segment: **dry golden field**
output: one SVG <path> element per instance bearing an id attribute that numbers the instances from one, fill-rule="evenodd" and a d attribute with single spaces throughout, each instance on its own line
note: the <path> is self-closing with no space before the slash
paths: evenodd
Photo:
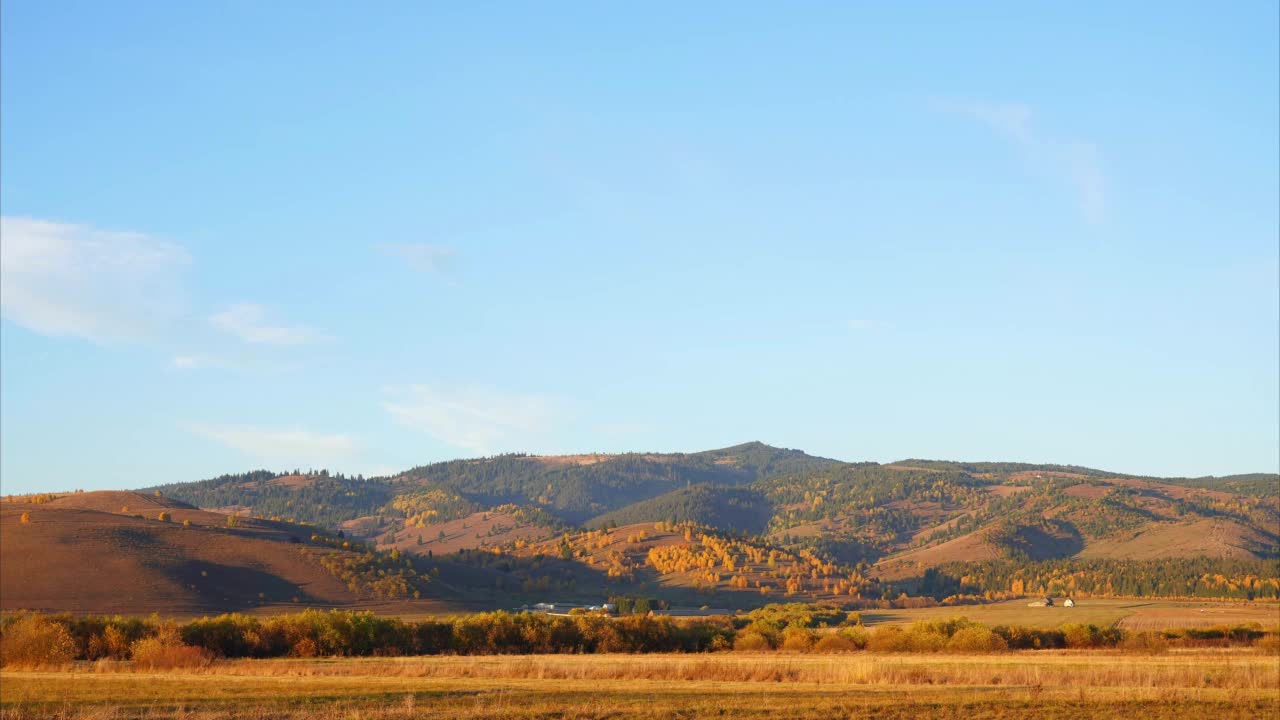
<path id="1" fill-rule="evenodd" d="M 220 661 L 196 671 L 133 672 L 124 664 L 82 663 L 70 668 L 35 671 L 4 671 L 0 678 L 0 717 L 7 719 L 246 718 L 388 720 L 415 717 L 529 720 L 537 718 L 610 719 L 664 719 L 716 717 L 816 720 L 820 718 L 1161 718 L 1254 718 L 1280 715 L 1280 657 L 1250 649 L 1180 651 L 1159 655 L 1125 655 L 1107 651 L 1045 651 L 982 655 L 880 655 L 864 653 L 838 656 L 732 653 L 697 655 L 579 655 Z"/>
<path id="2" fill-rule="evenodd" d="M 963 616 L 986 625 L 1014 625 L 1051 629 L 1070 623 L 1094 624 L 1101 626 L 1116 626 L 1135 631 L 1175 628 L 1197 628 L 1257 623 L 1266 628 L 1280 627 L 1280 604 L 1273 602 L 1221 602 L 1194 600 L 1108 599 L 1080 599 L 1077 607 L 1028 607 L 1029 598 L 989 604 L 911 609 L 871 610 L 862 611 L 863 622 L 869 626 L 885 624 L 907 624 L 922 620 L 936 620 Z"/>

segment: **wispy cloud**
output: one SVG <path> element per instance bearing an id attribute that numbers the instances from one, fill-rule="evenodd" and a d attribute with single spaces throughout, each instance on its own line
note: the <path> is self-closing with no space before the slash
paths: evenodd
<path id="1" fill-rule="evenodd" d="M 190 259 L 180 246 L 139 233 L 100 230 L 92 227 L 30 218 L 0 217 L 0 312 L 10 321 L 44 335 L 77 337 L 102 342 L 137 339 L 154 334 L 180 314 L 182 305 L 179 275 Z"/>
<path id="2" fill-rule="evenodd" d="M 1060 157 L 1066 168 L 1071 182 L 1076 187 L 1081 214 L 1089 222 L 1096 224 L 1105 220 L 1107 205 L 1102 164 L 1099 152 L 1095 145 L 1088 143 L 1069 143 L 1061 148 Z"/>
<path id="3" fill-rule="evenodd" d="M 384 243 L 376 246 L 379 252 L 396 258 L 402 261 L 410 268 L 421 272 L 436 273 L 442 273 L 448 271 L 454 262 L 455 254 L 451 248 L 424 243 Z"/>
<path id="4" fill-rule="evenodd" d="M 266 309 L 260 305 L 248 303 L 241 303 L 233 305 L 222 311 L 211 316 L 210 321 L 215 327 L 232 334 L 249 343 L 286 346 L 300 345 L 330 339 L 328 335 L 309 326 L 281 324 L 268 322 Z"/>
<path id="5" fill-rule="evenodd" d="M 1073 188 L 1081 217 L 1088 223 L 1097 224 L 1104 221 L 1107 209 L 1106 187 L 1101 156 L 1096 144 L 1080 141 L 1064 141 L 1046 137 L 1035 131 L 1032 121 L 1034 111 L 1026 104 L 1009 102 L 997 103 L 973 101 L 946 101 L 935 104 L 940 110 L 970 117 L 986 125 L 1017 146 L 1029 162 L 1045 168 Z"/>
<path id="6" fill-rule="evenodd" d="M 556 402 L 546 397 L 506 393 L 490 387 L 442 388 L 425 384 L 389 389 L 396 398 L 383 404 L 384 408 L 401 424 L 429 435 L 447 444 L 481 454 L 530 449 L 529 443 L 549 430 L 559 414 Z"/>
<path id="7" fill-rule="evenodd" d="M 852 331 L 858 332 L 875 330 L 885 328 L 887 324 L 877 320 L 861 318 L 856 318 L 848 321 L 848 328 Z"/>
<path id="8" fill-rule="evenodd" d="M 174 368 L 185 369 L 220 368 L 225 366 L 224 361 L 220 358 L 212 356 L 199 354 L 180 354 L 173 357 L 171 363 Z"/>
<path id="9" fill-rule="evenodd" d="M 194 424 L 185 427 L 192 433 L 244 453 L 258 461 L 275 466 L 299 465 L 328 466 L 347 460 L 358 447 L 356 440 L 348 434 L 326 434 L 297 429 L 273 429 L 243 426 L 217 426 Z"/>

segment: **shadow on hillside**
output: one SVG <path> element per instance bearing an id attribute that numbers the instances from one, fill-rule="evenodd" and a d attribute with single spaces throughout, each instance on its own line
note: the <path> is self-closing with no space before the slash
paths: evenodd
<path id="1" fill-rule="evenodd" d="M 316 601 L 300 587 L 276 575 L 249 567 L 226 565 L 203 561 L 192 560 L 162 568 L 166 575 L 197 595 L 196 602 L 211 609 L 226 610 L 237 610 L 260 604 L 298 602 L 304 603 Z"/>
<path id="2" fill-rule="evenodd" d="M 1084 549 L 1084 541 L 1079 531 L 1070 522 L 1056 522 L 1052 532 L 1038 526 L 1024 526 L 1017 531 L 1018 547 L 1031 561 L 1040 561 L 1064 558 L 1073 556 Z"/>
<path id="3" fill-rule="evenodd" d="M 498 607 L 511 607 L 542 602 L 562 602 L 588 605 L 602 603 L 613 597 L 651 598 L 664 600 L 674 606 L 752 608 L 779 601 L 779 593 L 764 597 L 756 590 L 721 589 L 714 593 L 701 592 L 694 588 L 669 584 L 651 567 L 634 567 L 631 578 L 609 577 L 605 571 L 577 560 L 549 556 L 523 557 L 468 551 L 440 557 L 441 582 L 458 600 L 483 601 Z"/>

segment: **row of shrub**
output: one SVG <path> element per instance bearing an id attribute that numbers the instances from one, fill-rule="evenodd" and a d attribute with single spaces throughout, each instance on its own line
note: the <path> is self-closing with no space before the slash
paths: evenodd
<path id="1" fill-rule="evenodd" d="M 182 667 L 202 664 L 216 658 L 251 658 L 351 656 L 399 656 L 444 654 L 623 653 L 745 651 L 988 653 L 1022 649 L 1113 648 L 1144 652 L 1162 652 L 1172 643 L 1237 642 L 1280 651 L 1280 636 L 1255 626 L 1175 632 L 1133 632 L 1091 625 L 1068 625 L 1052 630 L 1012 626 L 989 627 L 963 619 L 919 622 L 907 627 L 885 626 L 870 630 L 858 624 L 814 628 L 806 621 L 782 622 L 778 614 L 678 620 L 666 617 L 636 616 L 613 618 L 598 615 L 552 616 L 537 614 L 483 613 L 453 618 L 409 621 L 362 612 L 310 610 L 295 614 L 262 618 L 233 613 L 179 624 L 157 618 L 87 617 L 17 613 L 0 620 L 0 663 L 7 665 L 55 665 L 77 660 L 130 660 L 140 667 Z"/>

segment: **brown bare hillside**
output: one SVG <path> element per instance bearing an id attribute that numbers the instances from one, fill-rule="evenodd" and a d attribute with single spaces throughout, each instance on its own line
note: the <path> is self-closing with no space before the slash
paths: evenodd
<path id="1" fill-rule="evenodd" d="M 9 502 L 0 504 L 0 610 L 29 609 L 91 613 L 190 615 L 236 611 L 277 612 L 309 607 L 362 607 L 387 604 L 364 602 L 317 560 L 318 556 L 345 552 L 327 548 L 308 549 L 309 529 L 299 526 L 240 518 L 236 527 L 227 527 L 225 515 L 195 509 L 173 500 L 128 492 L 78 493 L 40 504 Z M 420 612 L 439 603 L 400 603 Z M 117 512 L 128 503 L 130 514 Z M 94 508 L 115 508 L 114 513 Z"/>
<path id="2" fill-rule="evenodd" d="M 94 491 L 65 495 L 33 507 L 54 510 L 82 510 L 135 517 L 144 520 L 158 520 L 161 512 L 166 513 L 170 521 L 179 525 L 189 521 L 195 527 L 228 528 L 227 516 L 239 513 L 196 508 L 179 500 L 157 495 L 131 491 Z M 234 528 L 240 534 L 255 535 L 286 542 L 304 539 L 313 532 L 304 526 L 283 522 L 242 516 L 236 518 Z M 28 504 L 14 503 L 14 507 L 31 508 Z"/>
<path id="3" fill-rule="evenodd" d="M 429 551 L 434 555 L 454 553 L 464 549 L 477 549 L 499 547 L 518 541 L 535 542 L 550 537 L 556 533 L 546 527 L 522 521 L 513 512 L 491 511 L 485 512 L 481 511 L 451 521 L 403 529 L 395 533 L 395 543 L 387 543 L 388 533 L 384 532 L 377 535 L 378 547 L 395 547 L 401 550 L 423 554 Z"/>
<path id="4" fill-rule="evenodd" d="M 1235 496 L 1231 493 L 1201 488 L 1188 487 L 1129 478 L 1106 478 L 1105 482 L 1138 490 L 1146 493 L 1178 499 L 1197 498 L 1221 502 L 1232 500 Z"/>
<path id="5" fill-rule="evenodd" d="M 617 458 L 617 454 L 580 454 L 578 455 L 540 456 L 529 456 L 528 460 L 547 466 L 577 466 L 592 465 Z"/>
<path id="6" fill-rule="evenodd" d="M 55 508 L 95 510 L 114 513 L 121 512 L 138 513 L 153 509 L 158 510 L 169 510 L 178 509 L 195 510 L 196 508 L 182 501 L 162 496 L 132 491 L 95 491 L 67 494 L 45 503 L 45 507 Z"/>
<path id="7" fill-rule="evenodd" d="M 308 475 L 285 475 L 287 476 L 278 477 L 268 481 L 267 485 L 295 488 L 309 487 L 315 484 L 315 477 Z"/>
<path id="8" fill-rule="evenodd" d="M 939 544 L 903 553 L 882 561 L 875 566 L 879 577 L 889 580 L 899 579 L 919 574 L 922 569 L 950 562 L 961 561 L 965 562 L 991 560 L 1000 556 L 999 550 L 986 541 L 982 531 L 976 531 Z"/>
<path id="9" fill-rule="evenodd" d="M 1269 546 L 1268 540 L 1254 530 L 1231 520 L 1200 519 L 1192 522 L 1174 523 L 1151 523 L 1129 536 L 1090 544 L 1078 556 L 1085 558 L 1119 558 L 1142 560 L 1170 557 L 1206 557 L 1248 559 Z"/>
<path id="10" fill-rule="evenodd" d="M 1029 490 L 1031 487 L 1024 485 L 1020 486 L 1014 485 L 992 485 L 985 488 L 988 493 L 1001 497 L 1008 497 Z"/>

